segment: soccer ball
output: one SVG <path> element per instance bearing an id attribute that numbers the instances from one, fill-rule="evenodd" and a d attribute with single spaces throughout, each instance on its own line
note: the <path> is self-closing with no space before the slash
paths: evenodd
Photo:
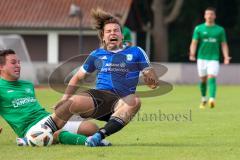
<path id="1" fill-rule="evenodd" d="M 31 146 L 37 146 L 41 147 L 44 146 L 48 146 L 52 144 L 53 140 L 53 135 L 52 131 L 47 125 L 43 124 L 40 127 L 35 129 L 31 132 L 26 135 L 28 143 Z"/>

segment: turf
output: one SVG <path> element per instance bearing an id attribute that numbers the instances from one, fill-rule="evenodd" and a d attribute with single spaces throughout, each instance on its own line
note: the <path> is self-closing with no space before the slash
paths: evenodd
<path id="1" fill-rule="evenodd" d="M 218 86 L 217 104 L 216 108 L 212 109 L 208 108 L 204 110 L 199 110 L 199 92 L 197 86 L 174 86 L 172 91 L 165 95 L 149 98 L 142 98 L 142 107 L 140 112 L 136 116 L 131 123 L 120 132 L 107 138 L 114 144 L 111 147 L 89 148 L 82 146 L 58 145 L 43 148 L 31 147 L 17 147 L 15 143 L 15 135 L 3 120 L 0 118 L 0 125 L 4 129 L 0 137 L 0 160 L 25 159 L 42 159 L 46 160 L 51 159 L 56 159 L 60 160 L 65 159 L 94 159 L 107 160 L 111 159 L 120 160 L 130 160 L 134 159 L 143 160 L 150 159 L 185 160 L 212 160 L 239 159 L 240 155 L 240 132 L 239 121 L 240 123 L 239 94 L 240 86 Z M 49 89 L 37 89 L 37 96 L 41 104 L 51 111 L 50 107 L 59 99 L 61 95 Z M 100 127 L 104 123 L 99 123 Z"/>

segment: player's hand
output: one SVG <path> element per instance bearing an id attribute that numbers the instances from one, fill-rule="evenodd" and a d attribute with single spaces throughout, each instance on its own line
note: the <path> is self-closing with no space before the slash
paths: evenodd
<path id="1" fill-rule="evenodd" d="M 143 74 L 145 84 L 152 89 L 154 89 L 158 87 L 159 83 L 158 77 L 157 77 L 156 73 L 153 68 L 149 68 L 147 69 L 146 69 L 142 72 Z"/>
<path id="2" fill-rule="evenodd" d="M 195 55 L 191 55 L 191 53 L 189 56 L 189 60 L 192 61 L 196 61 L 196 59 Z"/>
<path id="3" fill-rule="evenodd" d="M 0 129 L 0 135 L 2 131 L 2 130 L 1 126 Z"/>
<path id="4" fill-rule="evenodd" d="M 231 57 L 225 57 L 224 60 L 224 64 L 228 65 L 230 63 Z"/>

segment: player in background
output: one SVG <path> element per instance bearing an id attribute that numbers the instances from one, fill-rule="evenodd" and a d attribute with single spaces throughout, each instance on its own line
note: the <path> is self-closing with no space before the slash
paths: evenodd
<path id="1" fill-rule="evenodd" d="M 68 86 L 62 99 L 55 109 L 55 116 L 65 121 L 73 114 L 78 114 L 82 117 L 87 118 L 91 117 L 98 120 L 107 121 L 104 127 L 99 129 L 93 136 L 87 138 L 86 145 L 94 147 L 99 145 L 102 139 L 119 131 L 128 124 L 140 108 L 141 104 L 140 99 L 135 93 L 138 82 L 140 70 L 142 72 L 145 78 L 144 79 L 146 84 L 153 89 L 158 86 L 159 81 L 154 70 L 151 66 L 145 52 L 140 47 L 134 46 L 129 47 L 123 45 L 123 35 L 121 31 L 121 25 L 117 18 L 111 14 L 100 9 L 92 10 L 92 17 L 94 21 L 94 26 L 98 31 L 98 35 L 101 43 L 101 47 L 91 52 L 91 53 L 82 66 L 69 82 Z M 84 78 L 88 74 L 93 73 L 91 72 L 97 71 L 96 84 L 96 88 L 81 92 L 77 94 L 74 94 L 78 87 L 78 82 Z"/>
<path id="2" fill-rule="evenodd" d="M 54 134 L 54 140 L 59 142 L 63 144 L 71 144 L 84 145 L 87 138 L 86 136 L 89 136 L 96 132 L 98 128 L 97 125 L 89 121 L 83 121 L 82 117 L 76 116 L 72 116 L 68 122 L 63 122 L 54 120 L 54 115 L 52 115 L 48 112 L 40 105 L 35 96 L 35 92 L 33 84 L 27 81 L 19 80 L 20 76 L 21 69 L 21 65 L 16 53 L 13 50 L 10 49 L 6 50 L 0 50 L 0 70 L 1 74 L 0 79 L 0 115 L 11 127 L 14 131 L 20 138 L 17 138 L 17 144 L 21 146 L 27 145 L 27 141 L 25 135 L 35 129 L 38 125 L 45 124 L 49 126 L 53 130 Z"/>
<path id="3" fill-rule="evenodd" d="M 202 96 L 200 107 L 202 109 L 206 107 L 208 101 L 209 106 L 212 108 L 215 106 L 216 90 L 216 78 L 218 74 L 219 70 L 219 60 L 221 50 L 222 51 L 224 59 L 224 64 L 229 64 L 231 58 L 229 56 L 229 51 L 228 47 L 224 28 L 216 24 L 215 23 L 216 16 L 216 12 L 214 8 L 209 7 L 205 10 L 204 17 L 206 22 L 195 27 L 192 40 L 190 47 L 190 53 L 189 57 L 190 61 L 196 61 L 196 52 L 198 53 L 197 58 L 197 67 L 199 76 L 201 80 L 200 85 L 201 96 Z M 207 94 L 207 88 L 208 90 L 208 97 Z M 198 52 L 197 50 L 198 47 Z"/>

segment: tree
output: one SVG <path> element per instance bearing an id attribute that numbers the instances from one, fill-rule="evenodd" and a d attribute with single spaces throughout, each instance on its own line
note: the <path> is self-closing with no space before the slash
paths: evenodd
<path id="1" fill-rule="evenodd" d="M 154 16 L 153 25 L 152 35 L 154 43 L 154 49 L 153 60 L 156 61 L 168 61 L 168 25 L 176 19 L 180 12 L 184 0 L 154 0 L 152 4 L 152 8 Z"/>

